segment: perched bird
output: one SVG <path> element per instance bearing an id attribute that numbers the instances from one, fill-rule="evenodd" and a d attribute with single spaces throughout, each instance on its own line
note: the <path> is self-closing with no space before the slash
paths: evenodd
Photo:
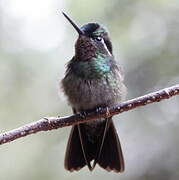
<path id="1" fill-rule="evenodd" d="M 113 106 L 125 99 L 126 93 L 126 89 L 123 83 L 123 77 L 121 68 L 114 59 L 112 48 L 112 44 L 105 28 L 97 23 L 88 23 L 79 28 L 64 12 L 63 14 L 75 29 L 79 35 L 75 45 L 75 54 L 68 64 L 65 76 L 62 80 L 62 87 L 70 105 L 72 108 L 74 113 L 83 112 L 97 108 L 104 107 Z M 118 136 L 111 117 L 109 118 L 102 118 L 89 122 L 76 125 L 72 127 L 66 150 L 65 161 L 65 168 L 70 171 L 79 170 L 87 165 L 91 172 L 97 164 L 108 171 L 120 172 L 124 171 L 124 160 Z"/>

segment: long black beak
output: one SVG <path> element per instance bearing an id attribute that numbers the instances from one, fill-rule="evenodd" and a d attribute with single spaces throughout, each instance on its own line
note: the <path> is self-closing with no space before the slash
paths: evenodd
<path id="1" fill-rule="evenodd" d="M 78 33 L 80 35 L 84 35 L 84 32 L 71 20 L 63 11 L 62 13 L 65 17 L 75 29 Z"/>

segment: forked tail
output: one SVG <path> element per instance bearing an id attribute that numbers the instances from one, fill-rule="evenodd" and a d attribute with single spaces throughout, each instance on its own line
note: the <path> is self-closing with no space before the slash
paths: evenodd
<path id="1" fill-rule="evenodd" d="M 120 143 L 117 133 L 111 118 L 105 120 L 102 124 L 104 130 L 103 131 L 100 137 L 97 141 L 91 142 L 88 137 L 86 133 L 85 124 L 82 124 L 73 126 L 70 135 L 68 142 L 67 147 L 65 158 L 65 168 L 70 171 L 74 171 L 74 170 L 78 171 L 86 165 L 87 165 L 91 172 L 94 168 L 96 164 L 97 164 L 108 171 L 111 171 L 120 172 L 124 171 L 124 160 Z M 94 160 L 93 164 L 91 165 L 91 160 Z"/>

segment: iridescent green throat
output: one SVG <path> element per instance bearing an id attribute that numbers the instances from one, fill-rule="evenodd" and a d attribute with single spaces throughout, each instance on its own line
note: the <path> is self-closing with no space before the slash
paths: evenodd
<path id="1" fill-rule="evenodd" d="M 77 76 L 84 78 L 89 79 L 101 78 L 102 77 L 106 74 L 110 72 L 111 66 L 111 58 L 102 54 L 97 54 L 95 58 L 94 56 L 91 60 L 85 61 L 78 61 L 78 60 L 74 62 L 73 66 L 73 70 Z"/>

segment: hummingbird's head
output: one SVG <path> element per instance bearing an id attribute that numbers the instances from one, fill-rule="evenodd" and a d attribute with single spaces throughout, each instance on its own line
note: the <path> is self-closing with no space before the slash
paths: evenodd
<path id="1" fill-rule="evenodd" d="M 78 32 L 79 36 L 76 42 L 75 47 L 75 55 L 78 59 L 83 60 L 88 60 L 94 57 L 99 53 L 106 55 L 112 56 L 112 44 L 110 40 L 107 32 L 104 27 L 100 25 L 97 23 L 90 23 L 83 25 L 80 29 L 64 12 L 63 14 L 68 20 L 76 30 Z"/>

